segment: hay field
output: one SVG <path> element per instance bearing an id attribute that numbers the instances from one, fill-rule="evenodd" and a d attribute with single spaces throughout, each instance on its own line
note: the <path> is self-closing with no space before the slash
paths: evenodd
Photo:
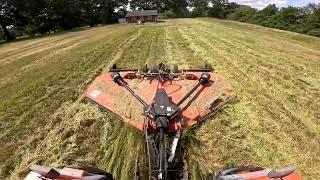
<path id="1" fill-rule="evenodd" d="M 211 63 L 217 71 L 227 78 L 237 93 L 236 100 L 215 117 L 188 133 L 189 140 L 187 155 L 192 179 L 205 178 L 206 174 L 235 165 L 255 165 L 267 167 L 275 167 L 291 164 L 298 165 L 300 173 L 307 179 L 318 179 L 320 175 L 320 39 L 294 33 L 264 28 L 252 25 L 206 18 L 198 19 L 177 19 L 158 24 L 134 25 L 114 25 L 63 33 L 45 37 L 14 42 L 0 45 L 0 163 L 0 178 L 18 179 L 26 174 L 30 162 L 58 167 L 73 164 L 96 163 L 99 167 L 113 173 L 116 179 L 129 179 L 132 175 L 133 163 L 137 155 L 143 157 L 143 140 L 138 132 L 111 115 L 101 111 L 97 106 L 83 100 L 83 95 L 87 86 L 97 75 L 106 70 L 110 64 L 115 63 L 124 66 L 135 68 L 145 63 L 154 64 L 160 62 L 171 64 L 180 64 L 180 67 L 200 67 L 206 62 Z"/>

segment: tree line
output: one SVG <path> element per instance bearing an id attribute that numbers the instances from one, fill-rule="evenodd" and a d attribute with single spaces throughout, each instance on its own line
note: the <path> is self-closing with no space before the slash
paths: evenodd
<path id="1" fill-rule="evenodd" d="M 249 6 L 237 5 L 238 4 L 228 5 L 224 12 L 217 16 L 214 14 L 210 14 L 216 17 L 225 18 L 231 20 L 238 21 L 255 24 L 263 26 L 268 27 L 291 31 L 310 35 L 320 37 L 320 4 L 309 4 L 304 7 L 292 7 L 292 6 L 280 8 L 277 7 L 273 4 L 268 5 L 268 6 L 261 10 L 257 10 Z M 214 11 L 210 13 L 216 13 Z"/>
<path id="2" fill-rule="evenodd" d="M 98 24 L 105 24 L 112 23 L 120 15 L 114 11 L 116 8 L 120 8 L 128 3 L 128 0 L 1 0 L 0 9 L 0 23 L 5 40 L 11 40 L 15 38 L 15 36 L 41 34 L 50 33 L 62 30 L 68 30 L 73 28 L 87 25 L 94 26 Z"/>
<path id="3" fill-rule="evenodd" d="M 99 24 L 117 23 L 117 19 L 126 15 L 128 4 L 130 4 L 130 10 L 138 9 L 142 10 L 155 9 L 165 18 L 189 17 L 213 17 L 251 23 L 269 27 L 298 32 L 320 37 L 320 4 L 310 4 L 304 7 L 292 7 L 278 8 L 274 5 L 270 5 L 260 11 L 249 6 L 240 5 L 233 2 L 230 3 L 226 0 L 0 0 L 0 38 L 7 40 L 11 40 L 18 36 L 54 33 L 63 30 L 69 30 L 76 27 L 87 26 L 95 26 Z"/>

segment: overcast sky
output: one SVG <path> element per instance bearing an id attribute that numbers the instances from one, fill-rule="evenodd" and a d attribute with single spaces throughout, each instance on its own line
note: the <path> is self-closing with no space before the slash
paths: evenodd
<path id="1" fill-rule="evenodd" d="M 276 4 L 278 8 L 279 7 L 284 7 L 289 5 L 297 7 L 300 7 L 305 5 L 309 3 L 320 3 L 320 0 L 229 0 L 229 2 L 237 2 L 238 4 L 249 5 L 252 7 L 259 9 L 263 9 L 265 7 L 269 4 Z"/>

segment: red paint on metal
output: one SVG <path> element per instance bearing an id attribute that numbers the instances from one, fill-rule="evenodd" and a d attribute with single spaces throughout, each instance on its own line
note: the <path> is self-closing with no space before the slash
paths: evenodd
<path id="1" fill-rule="evenodd" d="M 122 87 L 112 81 L 111 73 L 106 73 L 97 77 L 93 83 L 88 87 L 86 95 L 87 97 L 106 109 L 116 114 L 123 119 L 123 121 L 141 130 L 143 130 L 144 117 L 142 115 L 142 105 Z M 210 73 L 212 82 L 203 88 L 199 87 L 197 91 L 193 93 L 191 97 L 184 103 L 180 107 L 182 110 L 178 118 L 182 119 L 182 124 L 172 123 L 170 124 L 169 131 L 176 130 L 182 126 L 185 127 L 189 127 L 194 125 L 219 107 L 219 103 L 227 100 L 235 95 L 231 87 L 222 76 L 216 73 Z M 141 77 L 134 72 L 130 71 L 122 72 L 120 74 L 132 89 L 143 99 L 149 104 L 151 103 L 155 95 L 158 85 L 158 80 L 150 80 L 144 77 Z M 193 80 L 188 80 L 186 76 L 182 76 L 171 81 L 166 81 L 162 84 L 160 83 L 159 88 L 165 89 L 172 101 L 178 103 L 183 97 L 198 81 L 202 74 L 202 72 L 194 72 L 186 74 Z M 151 129 L 155 129 L 152 124 Z"/>
<path id="2" fill-rule="evenodd" d="M 302 178 L 298 173 L 294 172 L 284 177 L 278 178 L 272 178 L 265 176 L 258 177 L 252 178 L 247 178 L 244 180 L 274 180 L 278 179 L 285 180 L 302 180 Z"/>

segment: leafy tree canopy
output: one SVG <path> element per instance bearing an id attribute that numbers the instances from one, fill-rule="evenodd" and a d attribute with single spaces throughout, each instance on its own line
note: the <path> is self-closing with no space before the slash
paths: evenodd
<path id="1" fill-rule="evenodd" d="M 320 4 L 310 4 L 302 8 L 292 7 L 277 8 L 273 3 L 259 11 L 249 6 L 244 6 L 233 2 L 229 3 L 228 0 L 0 0 L 0 24 L 1 30 L 0 35 L 6 40 L 11 40 L 20 35 L 30 35 L 50 33 L 61 30 L 66 30 L 85 25 L 94 26 L 101 24 L 106 24 L 116 22 L 118 17 L 124 17 L 127 11 L 127 7 L 130 2 L 131 10 L 141 9 L 140 10 L 156 9 L 165 17 L 173 18 L 178 17 L 189 17 L 208 16 L 217 18 L 234 20 L 256 24 L 269 27 L 309 34 L 320 37 Z"/>

